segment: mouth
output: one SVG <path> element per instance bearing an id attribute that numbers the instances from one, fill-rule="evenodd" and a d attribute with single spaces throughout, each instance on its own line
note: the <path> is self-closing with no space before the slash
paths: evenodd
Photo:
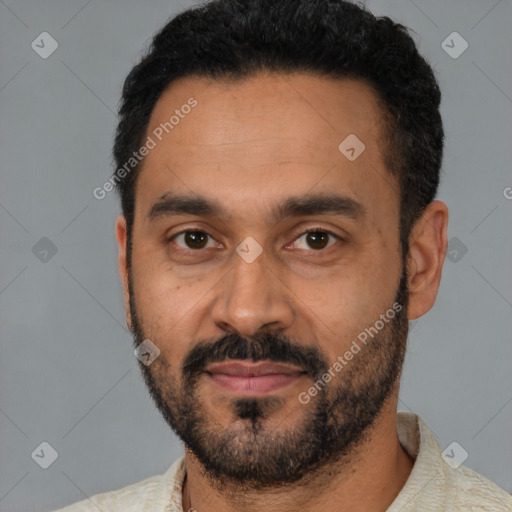
<path id="1" fill-rule="evenodd" d="M 300 369 L 283 364 L 263 361 L 256 363 L 245 361 L 227 361 L 211 365 L 205 372 L 212 382 L 225 390 L 244 395 L 260 395 L 270 393 L 291 384 L 307 373 Z"/>

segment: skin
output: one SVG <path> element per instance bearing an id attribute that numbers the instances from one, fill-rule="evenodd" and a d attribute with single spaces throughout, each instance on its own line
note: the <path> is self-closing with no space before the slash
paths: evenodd
<path id="1" fill-rule="evenodd" d="M 137 313 L 148 339 L 171 340 L 160 346 L 161 356 L 178 371 L 190 347 L 200 340 L 215 339 L 234 331 L 247 336 L 270 328 L 317 347 L 329 362 L 348 349 L 352 340 L 391 306 L 401 273 L 398 182 L 384 166 L 380 141 L 383 129 L 375 91 L 359 80 L 337 80 L 306 74 L 281 75 L 260 73 L 247 80 L 231 83 L 190 76 L 172 83 L 157 102 L 149 123 L 148 134 L 193 95 L 199 103 L 145 158 L 136 186 L 132 263 Z M 240 496 L 215 489 L 192 452 L 185 450 L 187 473 L 183 491 L 183 510 L 233 511 L 244 504 L 244 510 L 291 511 L 338 510 L 342 503 L 344 511 L 386 510 L 408 479 L 413 463 L 398 442 L 396 428 L 397 384 L 366 439 L 349 458 L 305 485 Z M 407 265 L 409 296 L 407 315 L 411 321 L 425 314 L 433 306 L 439 286 L 447 243 L 448 208 L 442 201 L 432 201 L 412 230 Z M 295 217 L 276 222 L 268 218 L 270 210 L 288 197 L 313 193 L 336 193 L 353 198 L 364 206 L 367 215 L 357 220 L 330 214 Z M 226 211 L 226 218 L 184 215 L 148 220 L 147 213 L 163 194 L 170 192 L 187 194 L 196 193 L 219 202 Z M 305 412 L 296 396 L 313 383 L 306 376 L 274 392 L 286 402 L 266 420 L 275 430 L 292 428 Z M 210 422 L 227 429 L 234 420 L 227 410 L 224 390 L 203 383 L 200 393 Z M 128 326 L 131 324 L 126 256 L 126 221 L 121 215 L 116 222 L 120 272 L 123 283 Z M 205 250 L 188 249 L 182 237 L 170 243 L 166 238 L 185 229 L 199 229 L 213 236 Z M 331 231 L 345 239 L 344 243 L 333 238 L 321 252 L 308 246 L 304 231 L 312 227 Z M 339 152 L 338 145 L 351 133 L 365 143 L 365 151 L 352 163 Z M 264 253 L 249 265 L 234 250 L 249 235 L 259 242 Z"/>

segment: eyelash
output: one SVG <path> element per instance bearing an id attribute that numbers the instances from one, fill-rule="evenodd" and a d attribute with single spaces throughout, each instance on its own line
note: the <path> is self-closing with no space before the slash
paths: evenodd
<path id="1" fill-rule="evenodd" d="M 345 241 L 342 237 L 327 229 L 322 228 L 318 227 L 314 227 L 306 230 L 302 232 L 295 237 L 292 243 L 304 236 L 310 233 L 319 232 L 324 233 L 341 242 Z M 168 242 L 172 242 L 179 236 L 188 233 L 203 233 L 213 239 L 215 238 L 205 231 L 198 229 L 185 229 L 173 235 L 167 239 Z M 198 253 L 205 249 L 189 249 L 178 246 L 177 252 L 189 253 L 191 252 Z M 322 249 L 310 249 L 309 252 L 320 253 L 325 251 L 334 245 L 333 244 Z"/>
<path id="2" fill-rule="evenodd" d="M 306 230 L 302 232 L 297 236 L 294 239 L 292 243 L 295 243 L 299 239 L 308 234 L 318 232 L 326 234 L 332 238 L 339 242 L 345 241 L 338 235 L 327 229 L 319 227 L 314 227 Z M 334 244 L 329 245 L 329 240 L 328 242 L 328 246 L 324 248 L 320 249 L 297 249 L 300 250 L 307 251 L 313 253 L 321 253 L 326 251 L 331 248 Z"/>

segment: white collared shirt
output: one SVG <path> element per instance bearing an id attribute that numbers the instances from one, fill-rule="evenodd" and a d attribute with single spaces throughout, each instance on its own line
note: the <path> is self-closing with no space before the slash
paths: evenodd
<path id="1" fill-rule="evenodd" d="M 399 412 L 397 416 L 397 431 L 400 443 L 404 449 L 415 462 L 409 477 L 401 491 L 388 509 L 388 512 L 432 512 L 436 511 L 465 512 L 512 512 L 512 497 L 502 489 L 484 477 L 464 466 L 446 462 L 441 455 L 442 449 L 435 437 L 418 415 L 410 413 Z M 154 476 L 114 491 L 99 494 L 54 512 L 135 512 L 184 512 L 182 506 L 182 487 L 186 471 L 184 455 L 162 475 Z M 447 457 L 454 456 L 453 450 L 449 450 Z"/>

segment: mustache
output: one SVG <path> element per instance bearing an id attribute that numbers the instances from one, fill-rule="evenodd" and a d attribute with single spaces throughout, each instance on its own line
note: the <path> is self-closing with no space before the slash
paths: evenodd
<path id="1" fill-rule="evenodd" d="M 255 362 L 265 360 L 281 363 L 288 363 L 298 366 L 310 376 L 316 379 L 326 372 L 328 367 L 319 350 L 315 347 L 305 347 L 286 337 L 267 333 L 248 337 L 241 336 L 236 333 L 231 333 L 213 342 L 209 341 L 202 342 L 192 348 L 185 358 L 182 368 L 182 375 L 185 381 L 192 382 L 204 371 L 208 364 L 221 362 L 227 359 L 248 360 Z"/>

